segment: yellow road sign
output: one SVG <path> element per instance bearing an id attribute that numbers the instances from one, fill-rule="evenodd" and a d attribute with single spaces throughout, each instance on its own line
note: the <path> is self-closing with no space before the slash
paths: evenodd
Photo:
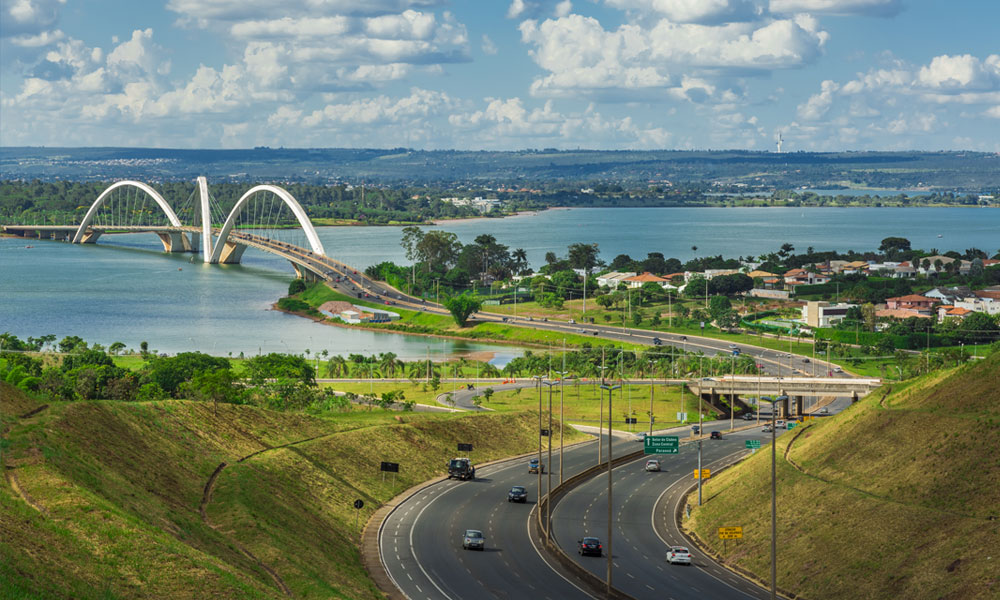
<path id="1" fill-rule="evenodd" d="M 710 469 L 701 469 L 701 479 L 706 479 L 710 478 Z M 695 479 L 699 479 L 699 471 L 696 469 L 694 469 L 693 474 Z"/>
<path id="2" fill-rule="evenodd" d="M 815 419 L 815 417 L 811 415 L 806 415 L 808 416 L 803 416 L 802 419 L 803 422 L 810 421 Z"/>
<path id="3" fill-rule="evenodd" d="M 718 530 L 719 539 L 725 540 L 728 539 L 739 539 L 743 537 L 742 526 L 737 526 L 735 527 L 720 527 Z"/>

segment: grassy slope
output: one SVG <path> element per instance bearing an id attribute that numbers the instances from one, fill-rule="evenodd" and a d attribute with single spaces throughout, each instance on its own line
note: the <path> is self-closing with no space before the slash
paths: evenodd
<path id="1" fill-rule="evenodd" d="M 231 598 L 270 598 L 283 596 L 265 570 L 236 547 L 236 542 L 275 570 L 298 597 L 376 598 L 378 594 L 360 564 L 352 500 L 364 498 L 361 524 L 378 505 L 410 485 L 441 473 L 458 440 L 476 444 L 476 461 L 512 454 L 533 447 L 534 420 L 528 415 L 430 415 L 357 412 L 326 418 L 221 405 L 217 417 L 209 405 L 180 401 L 149 403 L 89 403 L 55 404 L 32 419 L 17 421 L 5 432 L 4 464 L 21 489 L 45 514 L 30 507 L 8 479 L 0 485 L 0 598 Z M 223 460 L 230 465 L 220 473 L 207 514 L 212 527 L 202 521 L 199 510 L 205 483 Z M 5 424 L 28 402 L 6 386 L 0 390 Z M 394 487 L 381 481 L 377 464 L 382 460 L 401 462 L 401 471 Z M 243 462 L 236 461 L 256 451 L 309 438 L 315 440 L 261 453 Z"/>
<path id="2" fill-rule="evenodd" d="M 1000 528 L 1000 376 L 1000 352 L 989 358 L 954 370 L 936 373 L 896 389 L 880 404 L 881 393 L 873 394 L 836 418 L 812 422 L 793 443 L 789 463 L 780 457 L 793 435 L 778 442 L 779 586 L 813 598 L 1000 598 L 1000 555 L 997 551 Z M 705 494 L 709 501 L 694 513 L 688 524 L 719 553 L 724 547 L 715 534 L 716 527 L 743 525 L 745 538 L 739 543 L 729 542 L 727 558 L 766 578 L 769 571 L 770 452 L 761 452 L 740 466 L 709 481 Z"/>

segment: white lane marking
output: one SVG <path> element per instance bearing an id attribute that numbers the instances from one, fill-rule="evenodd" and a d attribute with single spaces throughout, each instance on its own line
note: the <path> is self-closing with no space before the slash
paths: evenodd
<path id="1" fill-rule="evenodd" d="M 433 500 L 429 501 L 420 511 L 415 517 L 411 526 L 409 536 L 409 545 L 415 561 L 420 570 L 427 579 L 443 596 L 449 600 L 452 600 L 430 576 L 425 569 L 416 555 L 413 536 L 417 524 L 424 511 L 432 505 L 435 500 L 443 496 L 443 493 Z"/>
<path id="2" fill-rule="evenodd" d="M 534 506 L 529 513 L 528 518 L 526 521 L 526 530 L 532 546 L 541 560 L 555 573 L 564 580 L 582 593 L 587 597 L 593 600 L 599 600 L 599 599 L 578 586 L 572 581 L 566 577 L 551 564 L 542 553 L 537 546 L 534 539 L 531 535 L 532 514 L 536 510 Z M 515 575 L 518 572 L 514 571 Z"/>

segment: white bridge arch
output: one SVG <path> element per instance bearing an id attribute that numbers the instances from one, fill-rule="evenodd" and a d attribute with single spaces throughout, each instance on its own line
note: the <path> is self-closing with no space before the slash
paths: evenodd
<path id="1" fill-rule="evenodd" d="M 316 231 L 304 210 L 294 197 L 287 191 L 282 188 L 268 184 L 264 184 L 253 187 L 244 194 L 233 207 L 222 228 L 209 256 L 206 248 L 206 262 L 217 264 L 220 260 L 230 234 L 237 218 L 252 196 L 257 192 L 268 191 L 279 197 L 291 210 L 302 227 L 314 254 L 325 255 L 325 251 Z"/>
<path id="2" fill-rule="evenodd" d="M 114 183 L 101 193 L 89 209 L 74 236 L 72 242 L 79 243 L 83 241 L 86 230 L 91 224 L 97 212 L 104 203 L 111 192 L 118 188 L 130 186 L 141 190 L 153 198 L 166 215 L 172 226 L 181 227 L 182 225 L 178 217 L 163 197 L 154 189 L 143 182 L 127 180 Z"/>

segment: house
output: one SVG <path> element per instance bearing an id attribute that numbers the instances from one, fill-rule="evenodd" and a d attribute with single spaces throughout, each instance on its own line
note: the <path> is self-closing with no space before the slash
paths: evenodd
<path id="1" fill-rule="evenodd" d="M 991 315 L 1000 314 L 1000 300 L 996 300 L 992 298 L 985 298 L 971 297 L 960 301 L 956 301 L 953 305 L 957 308 L 962 308 L 974 312 L 982 312 Z"/>
<path id="2" fill-rule="evenodd" d="M 869 263 L 868 273 L 875 274 L 885 277 L 897 278 L 910 277 L 915 277 L 918 271 L 908 262 L 892 262 L 888 261 L 883 263 Z"/>
<path id="3" fill-rule="evenodd" d="M 868 272 L 869 265 L 867 261 L 860 260 L 845 263 L 841 266 L 840 273 L 849 274 L 858 273 L 867 274 Z"/>
<path id="4" fill-rule="evenodd" d="M 900 297 L 890 298 L 886 299 L 887 309 L 891 310 L 900 309 L 908 310 L 918 312 L 926 316 L 930 315 L 931 308 L 938 300 L 924 296 L 913 294 Z"/>
<path id="5" fill-rule="evenodd" d="M 704 277 L 709 280 L 717 276 L 731 275 L 739 273 L 741 271 L 734 269 L 706 269 L 704 273 Z"/>
<path id="6" fill-rule="evenodd" d="M 926 314 L 915 310 L 902 308 L 896 308 L 892 309 L 877 309 L 875 314 L 877 318 L 881 318 L 904 319 L 912 317 L 925 318 L 932 318 L 929 313 Z"/>
<path id="7" fill-rule="evenodd" d="M 748 277 L 752 279 L 763 279 L 777 277 L 776 274 L 761 270 L 754 270 L 747 273 Z"/>
<path id="8" fill-rule="evenodd" d="M 596 280 L 599 286 L 606 287 L 613 289 L 617 288 L 618 284 L 623 280 L 630 277 L 633 277 L 637 274 L 633 272 L 617 272 L 613 271 L 596 277 Z"/>
<path id="9" fill-rule="evenodd" d="M 784 275 L 784 281 L 786 285 L 808 285 L 826 283 L 830 281 L 829 277 L 825 275 L 810 272 L 800 268 L 788 270 Z"/>
<path id="10" fill-rule="evenodd" d="M 956 301 L 964 299 L 972 295 L 971 288 L 964 286 L 958 286 L 949 288 L 945 287 L 941 287 L 935 288 L 923 294 L 925 296 L 929 298 L 933 298 L 947 304 L 952 304 Z"/>
<path id="11" fill-rule="evenodd" d="M 938 322 L 943 322 L 947 318 L 951 318 L 964 319 L 968 314 L 975 312 L 964 308 L 947 305 L 942 305 L 938 307 Z"/>
<path id="12" fill-rule="evenodd" d="M 646 283 L 652 282 L 663 287 L 669 284 L 669 280 L 653 275 L 649 272 L 645 272 L 640 275 L 635 275 L 621 280 L 630 288 L 641 288 Z"/>
<path id="13" fill-rule="evenodd" d="M 802 308 L 802 319 L 808 326 L 816 328 L 824 327 L 829 327 L 845 318 L 849 309 L 858 305 L 847 303 L 832 304 L 828 302 L 820 301 L 807 301 Z"/>

